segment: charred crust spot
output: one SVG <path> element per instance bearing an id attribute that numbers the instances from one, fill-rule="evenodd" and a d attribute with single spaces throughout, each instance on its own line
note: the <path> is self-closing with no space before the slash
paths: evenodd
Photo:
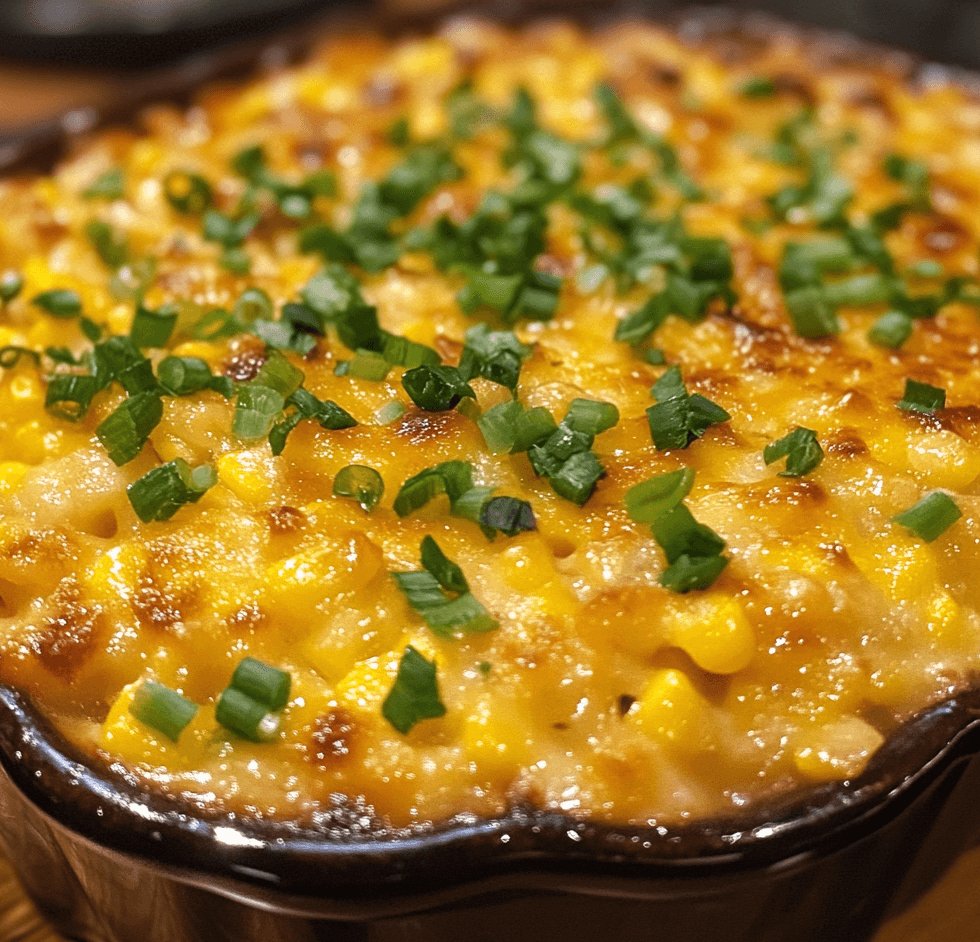
<path id="1" fill-rule="evenodd" d="M 628 694 L 621 694 L 617 701 L 617 709 L 620 716 L 625 717 L 629 712 L 633 705 L 637 702 L 637 698 Z"/>
<path id="2" fill-rule="evenodd" d="M 411 407 L 394 427 L 395 434 L 412 444 L 421 445 L 449 437 L 450 433 L 463 419 L 455 410 L 435 413 Z"/>
<path id="3" fill-rule="evenodd" d="M 545 253 L 537 257 L 534 264 L 534 270 L 542 273 L 549 274 L 561 278 L 565 278 L 571 273 L 572 267 L 571 259 Z"/>
<path id="4" fill-rule="evenodd" d="M 246 382 L 254 378 L 266 361 L 267 355 L 264 346 L 250 346 L 233 355 L 223 366 L 222 373 L 226 376 L 238 382 Z"/>
<path id="5" fill-rule="evenodd" d="M 791 73 L 781 73 L 773 76 L 773 83 L 778 93 L 783 94 L 797 98 L 804 105 L 811 106 L 816 103 L 816 95 L 805 79 L 798 75 Z"/>
<path id="6" fill-rule="evenodd" d="M 828 497 L 827 493 L 821 485 L 815 482 L 804 479 L 793 480 L 781 479 L 778 484 L 768 489 L 764 496 L 763 502 L 770 505 L 781 504 L 789 504 L 795 506 L 809 506 L 825 503 Z"/>
<path id="7" fill-rule="evenodd" d="M 307 522 L 307 518 L 304 512 L 292 506 L 285 505 L 268 511 L 269 526 L 271 533 L 278 535 L 294 533 L 304 528 Z"/>
<path id="8" fill-rule="evenodd" d="M 43 667 L 52 674 L 64 680 L 70 680 L 93 654 L 103 615 L 100 607 L 87 606 L 80 601 L 78 585 L 73 579 L 65 579 L 49 599 L 49 610 L 42 620 L 40 628 L 30 643 Z"/>
<path id="9" fill-rule="evenodd" d="M 968 234 L 962 225 L 957 221 L 947 216 L 933 217 L 929 220 L 932 224 L 920 234 L 920 239 L 923 246 L 936 255 L 947 255 L 958 251 L 966 242 Z"/>
<path id="10" fill-rule="evenodd" d="M 311 763 L 325 772 L 348 759 L 352 750 L 356 733 L 356 724 L 353 716 L 343 708 L 335 707 L 316 718 L 308 749 L 307 755 Z"/>
<path id="11" fill-rule="evenodd" d="M 677 89 L 681 84 L 683 76 L 680 70 L 674 66 L 659 62 L 651 62 L 646 70 L 646 75 L 650 82 L 667 89 Z"/>
<path id="12" fill-rule="evenodd" d="M 980 424 L 980 407 L 973 404 L 946 408 L 942 412 L 939 418 L 943 428 L 957 433 L 965 437 L 965 433 L 972 430 Z"/>
<path id="13" fill-rule="evenodd" d="M 849 434 L 845 433 L 825 442 L 826 453 L 847 458 L 856 457 L 866 454 L 868 450 L 867 444 L 856 434 Z"/>
<path id="14" fill-rule="evenodd" d="M 569 725 L 564 722 L 557 722 L 552 724 L 552 728 L 556 730 L 563 731 L 569 729 Z"/>

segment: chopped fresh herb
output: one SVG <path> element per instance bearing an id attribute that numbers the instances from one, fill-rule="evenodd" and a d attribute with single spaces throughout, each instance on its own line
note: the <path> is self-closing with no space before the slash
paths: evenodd
<path id="1" fill-rule="evenodd" d="M 357 501 L 364 510 L 370 513 L 380 500 L 384 492 L 384 483 L 382 477 L 375 469 L 361 465 L 348 465 L 341 469 L 334 478 L 332 493 L 335 496 L 351 498 Z"/>
<path id="2" fill-rule="evenodd" d="M 389 127 L 385 133 L 385 138 L 392 146 L 399 147 L 404 147 L 410 142 L 410 126 L 407 117 L 402 116 L 394 121 Z"/>
<path id="3" fill-rule="evenodd" d="M 238 665 L 231 678 L 230 687 L 239 691 L 264 706 L 270 711 L 279 711 L 288 704 L 291 687 L 291 676 L 288 672 L 266 664 L 254 658 L 246 657 Z"/>
<path id="4" fill-rule="evenodd" d="M 197 502 L 217 481 L 217 473 L 213 464 L 205 464 L 193 469 L 183 458 L 177 458 L 153 469 L 127 487 L 127 495 L 136 514 L 144 522 L 168 520 L 185 504 Z"/>
<path id="5" fill-rule="evenodd" d="M 875 344 L 896 349 L 902 346 L 911 336 L 913 328 L 913 319 L 901 311 L 893 310 L 882 314 L 868 332 L 868 339 Z"/>
<path id="6" fill-rule="evenodd" d="M 102 327 L 87 317 L 81 316 L 79 319 L 79 327 L 84 336 L 91 342 L 95 343 L 102 339 Z"/>
<path id="7" fill-rule="evenodd" d="M 491 499 L 483 506 L 479 521 L 483 526 L 491 529 L 498 530 L 508 536 L 512 537 L 521 532 L 536 530 L 537 526 L 532 507 L 529 502 L 510 497 L 496 497 Z"/>
<path id="8" fill-rule="evenodd" d="M 6 345 L 0 348 L 0 368 L 9 369 L 15 368 L 24 357 L 28 358 L 32 363 L 36 367 L 40 366 L 41 357 L 35 350 L 17 345 Z"/>
<path id="9" fill-rule="evenodd" d="M 689 467 L 675 471 L 658 475 L 631 488 L 624 497 L 625 504 L 630 517 L 638 522 L 653 523 L 657 518 L 679 505 L 691 490 L 695 476 L 695 471 Z"/>
<path id="10" fill-rule="evenodd" d="M 402 377 L 402 386 L 416 405 L 426 411 L 436 412 L 449 410 L 455 407 L 463 397 L 475 399 L 476 395 L 471 386 L 466 382 L 458 368 L 442 365 L 436 366 L 422 365 L 405 372 Z"/>
<path id="11" fill-rule="evenodd" d="M 684 554 L 672 563 L 661 575 L 659 579 L 660 584 L 673 592 L 680 593 L 708 588 L 728 565 L 728 558 L 723 555 L 694 557 Z"/>
<path id="12" fill-rule="evenodd" d="M 5 305 L 16 298 L 23 289 L 24 279 L 20 273 L 15 271 L 6 271 L 0 278 L 0 303 Z"/>
<path id="13" fill-rule="evenodd" d="M 97 220 L 92 220 L 85 225 L 85 234 L 102 261 L 110 268 L 117 269 L 125 263 L 128 252 L 128 241 L 124 235 L 105 222 Z"/>
<path id="14" fill-rule="evenodd" d="M 945 390 L 928 384 L 907 379 L 903 396 L 896 404 L 899 409 L 927 414 L 932 414 L 944 408 L 946 396 Z"/>
<path id="15" fill-rule="evenodd" d="M 577 398 L 572 400 L 563 423 L 568 425 L 573 431 L 584 433 L 593 437 L 614 427 L 619 421 L 620 416 L 617 407 L 611 403 L 581 398 Z"/>
<path id="16" fill-rule="evenodd" d="M 281 718 L 277 712 L 269 710 L 266 705 L 252 698 L 234 687 L 224 689 L 218 700 L 215 710 L 215 719 L 220 725 L 244 738 L 257 743 L 269 742 L 274 739 L 280 728 Z"/>
<path id="17" fill-rule="evenodd" d="M 764 461 L 768 465 L 784 457 L 787 458 L 785 469 L 779 475 L 785 477 L 802 477 L 814 470 L 822 461 L 824 453 L 818 441 L 816 432 L 803 427 L 798 427 L 785 436 L 765 446 L 763 454 Z"/>
<path id="18" fill-rule="evenodd" d="M 269 432 L 268 437 L 273 455 L 279 455 L 283 451 L 288 435 L 300 422 L 306 419 L 314 420 L 323 428 L 334 431 L 352 427 L 358 424 L 349 413 L 331 400 L 322 401 L 303 387 L 299 387 L 285 399 L 284 408 L 295 407 L 295 411 L 276 423 Z"/>
<path id="19" fill-rule="evenodd" d="M 40 293 L 31 299 L 31 303 L 56 317 L 66 319 L 78 316 L 82 309 L 82 302 L 78 293 L 70 289 L 53 289 Z"/>
<path id="20" fill-rule="evenodd" d="M 113 298 L 120 301 L 131 301 L 143 296 L 152 284 L 156 274 L 157 263 L 154 258 L 145 258 L 122 266 L 111 274 L 109 285 L 109 291 Z"/>
<path id="21" fill-rule="evenodd" d="M 251 271 L 251 260 L 246 250 L 240 246 L 231 246 L 223 249 L 219 257 L 219 264 L 232 274 L 245 275 Z"/>
<path id="22" fill-rule="evenodd" d="M 425 196 L 442 184 L 458 179 L 463 171 L 454 161 L 448 149 L 438 145 L 425 145 L 417 148 L 392 169 L 378 186 L 378 194 L 383 205 L 394 208 L 400 217 L 408 215 Z"/>
<path id="23" fill-rule="evenodd" d="M 157 369 L 158 382 L 163 390 L 172 396 L 185 396 L 204 389 L 214 389 L 226 398 L 231 398 L 234 394 L 234 383 L 228 376 L 214 376 L 207 362 L 200 358 L 190 357 L 168 356 L 159 363 Z"/>
<path id="24" fill-rule="evenodd" d="M 105 388 L 114 381 L 118 381 L 128 393 L 133 394 L 156 389 L 157 383 L 153 373 L 152 363 L 141 351 L 130 337 L 113 336 L 95 344 L 90 357 L 93 376 L 99 389 Z"/>
<path id="25" fill-rule="evenodd" d="M 176 326 L 178 317 L 178 311 L 174 305 L 166 305 L 157 310 L 152 310 L 144 306 L 142 300 L 138 300 L 130 331 L 130 338 L 137 347 L 144 348 L 161 348 L 166 346 Z"/>
<path id="26" fill-rule="evenodd" d="M 438 635 L 449 637 L 461 634 L 486 632 L 499 628 L 499 623 L 472 594 L 461 568 L 445 555 L 431 536 L 426 536 L 421 543 L 422 571 L 392 573 L 393 577 L 414 610 L 423 617 L 429 627 Z"/>
<path id="27" fill-rule="evenodd" d="M 688 447 L 695 439 L 702 437 L 709 427 L 729 420 L 731 416 L 725 410 L 701 395 L 688 393 L 681 376 L 680 367 L 675 365 L 667 370 L 651 389 L 651 393 L 657 401 L 656 405 L 649 407 L 646 413 L 653 441 L 658 450 L 663 450 Z"/>
<path id="28" fill-rule="evenodd" d="M 771 77 L 765 76 L 756 76 L 748 79 L 741 83 L 738 88 L 738 93 L 745 97 L 758 99 L 775 97 L 777 93 L 777 86 L 775 82 Z"/>
<path id="29" fill-rule="evenodd" d="M 456 460 L 446 462 L 427 468 L 406 480 L 401 487 L 394 501 L 394 508 L 399 517 L 404 517 L 418 510 L 438 495 L 447 494 L 451 509 L 466 492 L 474 487 L 472 478 L 473 468 L 470 463 Z"/>
<path id="30" fill-rule="evenodd" d="M 137 688 L 133 695 L 128 712 L 140 722 L 158 731 L 174 742 L 178 741 L 181 734 L 198 713 L 198 706 L 175 691 L 156 682 L 147 680 Z"/>
<path id="31" fill-rule="evenodd" d="M 378 382 L 385 380 L 392 367 L 391 363 L 386 360 L 382 354 L 368 350 L 357 350 L 354 359 L 336 364 L 335 375 L 345 375 L 355 378 Z"/>
<path id="32" fill-rule="evenodd" d="M 935 540 L 961 517 L 962 513 L 951 497 L 940 491 L 934 491 L 923 498 L 911 508 L 893 517 L 892 520 L 905 527 L 928 543 Z"/>
<path id="33" fill-rule="evenodd" d="M 464 348 L 460 359 L 459 372 L 467 380 L 480 376 L 516 392 L 522 361 L 530 355 L 532 348 L 521 343 L 511 331 L 492 331 L 488 325 L 481 323 L 467 330 L 464 339 Z"/>
<path id="34" fill-rule="evenodd" d="M 163 413 L 162 400 L 157 392 L 150 391 L 136 394 L 126 399 L 97 426 L 96 435 L 107 451 L 110 459 L 118 466 L 123 466 L 139 454 L 152 432 L 161 420 Z"/>
<path id="35" fill-rule="evenodd" d="M 398 671 L 394 684 L 382 704 L 382 714 L 399 733 L 406 734 L 421 720 L 443 717 L 447 711 L 439 696 L 435 661 L 428 661 L 414 646 L 408 645 L 400 659 Z"/>
<path id="36" fill-rule="evenodd" d="M 213 204 L 213 191 L 207 180 L 201 176 L 186 170 L 172 170 L 165 177 L 163 183 L 164 193 L 171 206 L 179 212 L 189 215 L 201 215 Z"/>
<path id="37" fill-rule="evenodd" d="M 557 426 L 550 412 L 541 406 L 526 411 L 517 401 L 509 401 L 490 408 L 477 421 L 488 448 L 495 454 L 523 452 L 536 443 L 548 437 L 556 430 Z"/>
<path id="38" fill-rule="evenodd" d="M 274 313 L 274 306 L 268 294 L 263 289 L 253 287 L 244 290 L 232 308 L 232 314 L 242 325 L 248 325 L 259 319 L 271 319 Z"/>
<path id="39" fill-rule="evenodd" d="M 45 407 L 55 415 L 63 419 L 74 422 L 78 421 L 86 415 L 96 393 L 102 388 L 96 378 L 90 375 L 61 373 L 50 376 L 45 399 Z"/>
<path id="40" fill-rule="evenodd" d="M 241 246 L 258 223 L 260 218 L 257 213 L 246 213 L 237 218 L 233 218 L 213 209 L 207 209 L 203 215 L 202 220 L 203 235 L 206 240 L 217 243 L 227 249 L 231 249 Z"/>
<path id="41" fill-rule="evenodd" d="M 97 177 L 83 190 L 81 195 L 84 199 L 91 200 L 97 199 L 112 200 L 124 198 L 125 177 L 121 168 L 113 168 L 104 172 Z"/>
<path id="42" fill-rule="evenodd" d="M 399 400 L 392 400 L 375 411 L 374 417 L 378 425 L 389 425 L 399 420 L 407 411 L 405 404 Z"/>
<path id="43" fill-rule="evenodd" d="M 929 188 L 929 168 L 924 162 L 915 160 L 896 154 L 890 154 L 885 157 L 883 163 L 883 169 L 889 177 L 903 184 L 907 189 L 913 208 L 922 210 L 930 207 Z"/>

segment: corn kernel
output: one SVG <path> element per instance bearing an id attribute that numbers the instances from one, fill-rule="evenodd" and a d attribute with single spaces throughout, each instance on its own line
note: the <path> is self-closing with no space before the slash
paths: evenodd
<path id="1" fill-rule="evenodd" d="M 756 636 L 738 600 L 719 595 L 709 594 L 696 600 L 692 606 L 679 612 L 668 630 L 672 642 L 687 652 L 698 666 L 713 673 L 730 674 L 744 669 L 751 661 L 755 653 Z"/>
<path id="2" fill-rule="evenodd" d="M 926 487 L 960 490 L 969 486 L 980 473 L 980 451 L 954 432 L 945 429 L 917 436 L 908 447 L 908 462 Z"/>
<path id="3" fill-rule="evenodd" d="M 628 714 L 629 721 L 641 728 L 647 736 L 672 744 L 685 751 L 696 751 L 702 748 L 709 715 L 709 704 L 695 688 L 687 675 L 678 669 L 664 669 L 656 672 L 645 689 L 641 698 Z"/>
<path id="4" fill-rule="evenodd" d="M 0 463 L 0 496 L 7 496 L 17 490 L 23 481 L 29 468 L 27 464 L 15 461 L 5 461 Z"/>
<path id="5" fill-rule="evenodd" d="M 552 554 L 542 539 L 531 539 L 508 547 L 502 554 L 502 571 L 507 584 L 535 604 L 538 611 L 553 616 L 573 616 L 577 608 L 576 600 L 570 591 L 558 577 L 554 570 Z"/>
<path id="6" fill-rule="evenodd" d="M 263 505 L 267 505 L 275 501 L 278 466 L 271 454 L 264 455 L 256 451 L 242 451 L 221 456 L 217 462 L 218 477 L 220 482 L 245 503 Z"/>
<path id="7" fill-rule="evenodd" d="M 139 579 L 146 567 L 148 561 L 146 551 L 137 544 L 127 544 L 114 547 L 98 557 L 85 579 L 92 594 L 127 600 L 132 597 Z"/>
<path id="8" fill-rule="evenodd" d="M 478 773 L 499 787 L 505 785 L 513 776 L 516 769 L 527 765 L 530 759 L 529 737 L 530 731 L 528 718 L 523 715 L 514 701 L 492 703 L 488 697 L 480 700 L 473 709 L 468 711 L 462 730 L 462 740 L 467 759 L 476 765 Z"/>
<path id="9" fill-rule="evenodd" d="M 883 736 L 867 722 L 856 716 L 848 716 L 835 723 L 805 731 L 798 739 L 794 753 L 795 763 L 799 772 L 811 779 L 818 780 L 840 780 L 857 777 L 862 772 L 871 757 L 884 741 Z"/>
<path id="10" fill-rule="evenodd" d="M 948 592 L 942 589 L 937 589 L 931 596 L 926 604 L 926 625 L 929 633 L 945 646 L 955 645 L 957 641 L 962 640 L 964 622 L 961 607 Z"/>
<path id="11" fill-rule="evenodd" d="M 937 578 L 936 563 L 932 552 L 928 546 L 896 532 L 888 538 L 872 540 L 848 548 L 851 558 L 865 577 L 895 602 L 918 596 L 922 586 L 935 584 Z"/>

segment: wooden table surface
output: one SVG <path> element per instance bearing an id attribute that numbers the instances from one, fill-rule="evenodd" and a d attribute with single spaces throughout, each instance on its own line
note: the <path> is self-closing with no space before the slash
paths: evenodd
<path id="1" fill-rule="evenodd" d="M 0 60 L 0 136 L 54 118 L 70 109 L 108 101 L 118 83 L 132 79 L 128 74 L 72 68 L 40 67 Z M 979 942 L 980 932 L 980 847 L 963 856 L 937 885 L 910 910 L 884 928 L 873 942 Z M 59 942 L 60 937 L 48 928 L 21 890 L 8 863 L 0 857 L 0 942 Z"/>

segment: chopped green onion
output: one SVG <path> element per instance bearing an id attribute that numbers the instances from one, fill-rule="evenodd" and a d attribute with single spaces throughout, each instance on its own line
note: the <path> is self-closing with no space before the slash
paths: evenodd
<path id="1" fill-rule="evenodd" d="M 152 432 L 161 420 L 163 413 L 163 406 L 159 394 L 151 391 L 139 393 L 126 399 L 97 426 L 96 435 L 107 451 L 110 458 L 118 467 L 127 463 L 139 454 Z"/>
<path id="2" fill-rule="evenodd" d="M 113 269 L 119 268 L 125 263 L 128 252 L 128 242 L 125 236 L 108 224 L 98 220 L 92 220 L 86 224 L 84 232 L 102 261 L 109 267 Z"/>
<path id="3" fill-rule="evenodd" d="M 217 473 L 213 464 L 206 464 L 194 469 L 182 458 L 178 458 L 153 469 L 127 487 L 127 495 L 136 514 L 144 522 L 168 520 L 185 504 L 197 502 L 217 481 Z"/>
<path id="4" fill-rule="evenodd" d="M 484 504 L 480 516 L 479 521 L 482 526 L 502 532 L 507 536 L 512 537 L 521 532 L 536 531 L 537 525 L 530 502 L 510 497 L 501 496 L 492 498 Z"/>
<path id="5" fill-rule="evenodd" d="M 515 400 L 492 407 L 476 420 L 488 448 L 495 454 L 522 452 L 554 433 L 557 427 L 551 413 L 543 407 L 526 410 Z"/>
<path id="6" fill-rule="evenodd" d="M 207 362 L 197 357 L 188 357 L 168 356 L 161 361 L 157 368 L 157 375 L 160 386 L 168 393 L 174 396 L 185 396 L 206 388 L 215 389 L 227 398 L 234 394 L 234 383 L 229 377 L 213 375 Z"/>
<path id="7" fill-rule="evenodd" d="M 616 406 L 610 403 L 581 398 L 577 398 L 571 401 L 567 415 L 563 421 L 576 431 L 595 436 L 615 426 L 619 420 L 619 412 Z"/>
<path id="8" fill-rule="evenodd" d="M 816 432 L 802 427 L 798 427 L 780 439 L 765 446 L 763 455 L 766 466 L 786 456 L 787 460 L 785 470 L 779 474 L 785 477 L 802 477 L 814 470 L 822 461 L 824 453 L 817 439 Z"/>
<path id="9" fill-rule="evenodd" d="M 407 411 L 406 406 L 399 400 L 393 400 L 376 410 L 374 415 L 376 422 L 380 425 L 389 425 L 399 420 Z"/>
<path id="10" fill-rule="evenodd" d="M 239 387 L 232 429 L 237 437 L 245 441 L 256 441 L 268 437 L 273 426 L 284 410 L 286 400 L 281 393 L 275 389 L 259 384 L 253 381 Z"/>
<path id="11" fill-rule="evenodd" d="M 679 557 L 661 574 L 659 581 L 662 586 L 677 593 L 684 593 L 708 588 L 728 565 L 728 558 L 720 555 L 712 556 L 694 557 L 684 554 Z"/>
<path id="12" fill-rule="evenodd" d="M 215 709 L 215 717 L 218 723 L 233 732 L 253 742 L 262 743 L 273 741 L 279 731 L 281 719 L 278 713 L 268 709 L 266 705 L 252 698 L 234 687 L 228 687 L 220 696 Z"/>
<path id="13" fill-rule="evenodd" d="M 709 427 L 731 419 L 729 413 L 706 398 L 698 394 L 689 394 L 682 380 L 680 367 L 675 365 L 667 370 L 651 389 L 651 393 L 657 400 L 657 404 L 648 408 L 646 413 L 653 441 L 658 450 L 685 448 L 696 439 L 702 437 Z"/>
<path id="14" fill-rule="evenodd" d="M 771 77 L 763 76 L 756 76 L 748 78 L 738 86 L 738 92 L 743 96 L 749 98 L 773 98 L 777 93 L 777 87 L 775 82 Z"/>
<path id="15" fill-rule="evenodd" d="M 280 710 L 285 707 L 289 700 L 291 685 L 291 675 L 287 672 L 251 657 L 246 657 L 239 664 L 232 676 L 230 687 L 244 694 L 253 700 L 265 706 L 267 710 L 272 712 Z"/>
<path id="16" fill-rule="evenodd" d="M 16 298 L 20 293 L 23 288 L 24 282 L 24 278 L 19 272 L 13 271 L 6 271 L 0 278 L 0 303 L 5 305 Z"/>
<path id="17" fill-rule="evenodd" d="M 65 319 L 76 317 L 81 313 L 82 307 L 81 297 L 72 289 L 53 289 L 40 293 L 31 299 L 31 303 L 41 308 L 56 317 Z"/>
<path id="18" fill-rule="evenodd" d="M 630 517 L 635 521 L 651 524 L 659 517 L 680 504 L 693 487 L 695 472 L 693 468 L 684 468 L 676 471 L 658 475 L 631 488 L 624 497 L 625 504 Z"/>
<path id="19" fill-rule="evenodd" d="M 558 495 L 581 506 L 586 502 L 593 492 L 598 481 L 606 473 L 592 450 L 574 454 L 568 458 L 557 471 L 549 475 L 549 482 Z"/>
<path id="20" fill-rule="evenodd" d="M 348 465 L 341 469 L 334 478 L 332 493 L 335 496 L 351 498 L 357 501 L 364 510 L 370 513 L 379 502 L 384 492 L 384 485 L 383 478 L 375 469 L 361 465 Z"/>
<path id="21" fill-rule="evenodd" d="M 16 367 L 22 358 L 26 357 L 32 361 L 34 366 L 39 367 L 41 358 L 39 354 L 35 351 L 31 349 L 15 345 L 5 345 L 0 350 L 0 368 L 9 369 Z"/>
<path id="22" fill-rule="evenodd" d="M 228 246 L 223 249 L 219 257 L 219 264 L 228 271 L 234 274 L 243 276 L 248 274 L 251 270 L 251 260 L 248 254 L 244 248 L 240 246 Z"/>
<path id="23" fill-rule="evenodd" d="M 192 172 L 178 169 L 170 171 L 165 177 L 163 183 L 164 193 L 171 206 L 179 212 L 189 215 L 200 215 L 213 204 L 213 191 L 207 180 L 201 176 Z"/>
<path id="24" fill-rule="evenodd" d="M 784 299 L 789 316 L 798 335 L 805 338 L 818 338 L 838 334 L 840 330 L 840 324 L 833 306 L 829 302 L 823 288 L 818 286 L 808 286 L 784 293 Z"/>
<path id="25" fill-rule="evenodd" d="M 680 503 L 659 515 L 651 524 L 653 535 L 663 550 L 669 562 L 673 563 L 683 555 L 694 557 L 716 556 L 725 548 L 725 541 L 707 526 L 697 522 L 686 505 Z"/>
<path id="26" fill-rule="evenodd" d="M 445 555 L 430 535 L 422 540 L 421 551 L 422 571 L 404 572 L 393 572 L 392 576 L 413 608 L 436 634 L 449 637 L 462 633 L 477 633 L 499 629 L 499 623 L 470 592 L 468 584 L 459 566 Z M 446 596 L 445 592 L 454 593 L 455 597 Z"/>
<path id="27" fill-rule="evenodd" d="M 122 169 L 118 168 L 113 168 L 104 172 L 97 177 L 82 191 L 82 197 L 88 200 L 99 199 L 114 200 L 123 198 L 125 181 Z"/>
<path id="28" fill-rule="evenodd" d="M 868 332 L 868 339 L 875 344 L 896 349 L 902 346 L 911 336 L 913 329 L 912 318 L 901 311 L 893 310 L 882 314 Z"/>
<path id="29" fill-rule="evenodd" d="M 183 731 L 198 713 L 198 706 L 175 691 L 156 682 L 147 680 L 134 693 L 129 708 L 129 713 L 142 723 L 160 732 L 176 743 Z"/>
<path id="30" fill-rule="evenodd" d="M 377 382 L 384 381 L 393 366 L 381 354 L 368 350 L 357 350 L 353 359 L 339 363 L 335 371 L 335 375 L 346 375 L 355 378 Z"/>
<path id="31" fill-rule="evenodd" d="M 927 414 L 932 414 L 945 407 L 946 393 L 943 389 L 909 379 L 907 379 L 903 396 L 896 404 L 899 409 Z"/>
<path id="32" fill-rule="evenodd" d="M 399 733 L 406 734 L 421 720 L 445 716 L 446 709 L 439 696 L 435 661 L 428 661 L 414 646 L 408 645 L 402 655 L 394 685 L 382 703 L 382 714 Z"/>
<path id="33" fill-rule="evenodd" d="M 460 360 L 459 370 L 465 380 L 480 376 L 515 392 L 518 382 L 522 361 L 530 355 L 532 348 L 521 343 L 511 331 L 493 331 L 485 324 L 479 324 L 466 331 L 464 348 Z"/>
<path id="34" fill-rule="evenodd" d="M 894 516 L 892 520 L 905 527 L 928 543 L 936 539 L 961 517 L 962 513 L 952 498 L 940 491 L 934 491 L 923 498 L 911 508 Z"/>
<path id="35" fill-rule="evenodd" d="M 173 305 L 166 305 L 157 310 L 152 310 L 144 306 L 142 302 L 138 300 L 129 336 L 136 345 L 141 348 L 161 348 L 166 346 L 176 326 L 178 318 L 178 309 Z"/>
<path id="36" fill-rule="evenodd" d="M 113 298 L 120 301 L 126 301 L 135 300 L 143 296 L 154 280 L 156 273 L 157 261 L 153 258 L 145 258 L 122 266 L 112 273 L 109 284 L 109 291 Z"/>
<path id="37" fill-rule="evenodd" d="M 50 377 L 45 399 L 45 407 L 54 414 L 63 419 L 74 422 L 78 421 L 86 415 L 92 400 L 101 387 L 97 379 L 89 375 L 59 373 Z"/>
<path id="38" fill-rule="evenodd" d="M 411 477 L 403 483 L 394 501 L 395 512 L 400 517 L 404 517 L 416 511 L 440 494 L 446 494 L 449 498 L 451 506 L 467 491 L 473 487 L 473 466 L 467 462 L 457 460 L 445 462 L 426 469 Z"/>
<path id="39" fill-rule="evenodd" d="M 250 324 L 254 321 L 260 319 L 271 319 L 274 313 L 274 306 L 268 294 L 262 289 L 252 287 L 242 292 L 232 309 L 232 316 L 244 325 Z"/>
<path id="40" fill-rule="evenodd" d="M 451 366 L 436 366 L 422 365 L 404 373 L 402 377 L 402 385 L 414 403 L 422 410 L 436 412 L 450 410 L 456 406 L 463 397 L 475 399 L 476 395 L 472 388 L 463 378 L 459 369 Z"/>

